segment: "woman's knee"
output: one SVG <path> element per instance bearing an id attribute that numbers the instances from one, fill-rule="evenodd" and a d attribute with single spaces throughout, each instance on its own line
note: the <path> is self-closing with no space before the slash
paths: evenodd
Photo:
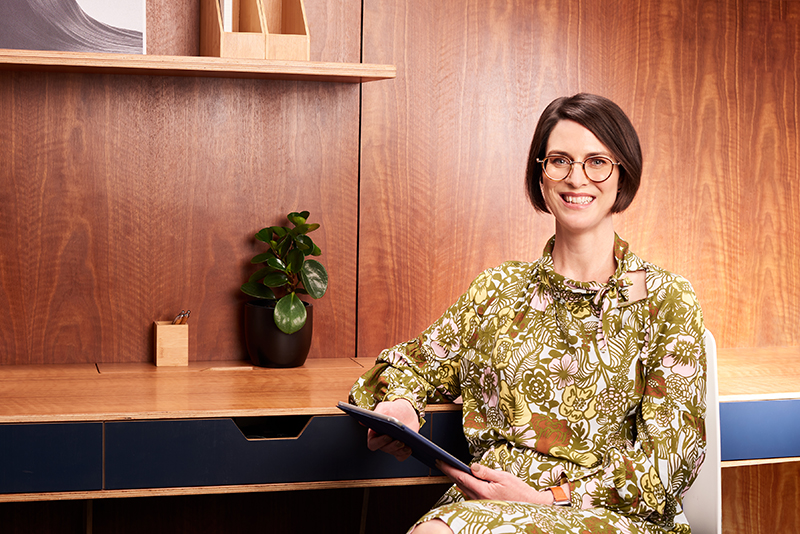
<path id="1" fill-rule="evenodd" d="M 432 519 L 419 524 L 412 530 L 413 534 L 453 534 L 453 532 L 447 524 L 439 519 Z"/>

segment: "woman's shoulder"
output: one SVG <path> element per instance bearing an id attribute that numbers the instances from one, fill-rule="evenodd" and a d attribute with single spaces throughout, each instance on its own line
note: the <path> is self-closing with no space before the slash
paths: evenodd
<path id="1" fill-rule="evenodd" d="M 503 262 L 499 265 L 489 268 L 480 273 L 475 279 L 473 283 L 478 283 L 482 284 L 492 282 L 490 281 L 498 282 L 513 283 L 520 280 L 528 280 L 537 263 L 515 260 L 511 260 Z"/>
<path id="2" fill-rule="evenodd" d="M 672 299 L 680 299 L 686 305 L 693 306 L 697 304 L 696 294 L 690 281 L 682 275 L 668 270 L 648 261 L 639 258 L 629 252 L 632 261 L 628 262 L 630 270 L 645 270 L 647 291 L 651 302 L 661 302 Z"/>
<path id="3" fill-rule="evenodd" d="M 486 269 L 473 279 L 468 292 L 471 298 L 477 295 L 501 295 L 510 296 L 524 290 L 529 284 L 536 263 L 521 261 L 506 261 L 499 265 Z"/>

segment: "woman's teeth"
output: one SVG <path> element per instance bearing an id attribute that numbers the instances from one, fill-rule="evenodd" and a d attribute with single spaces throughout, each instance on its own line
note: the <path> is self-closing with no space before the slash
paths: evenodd
<path id="1" fill-rule="evenodd" d="M 578 204 L 586 204 L 590 203 L 593 199 L 592 197 L 582 196 L 578 197 L 570 196 L 565 196 L 564 199 L 567 203 Z"/>

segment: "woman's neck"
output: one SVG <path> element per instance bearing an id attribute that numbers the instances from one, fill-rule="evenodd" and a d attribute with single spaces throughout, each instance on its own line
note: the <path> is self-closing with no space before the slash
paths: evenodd
<path id="1" fill-rule="evenodd" d="M 555 271 L 563 276 L 576 281 L 605 283 L 616 272 L 616 261 L 614 255 L 615 234 L 612 226 L 590 233 L 574 233 L 560 230 L 557 224 L 555 241 L 552 254 Z"/>

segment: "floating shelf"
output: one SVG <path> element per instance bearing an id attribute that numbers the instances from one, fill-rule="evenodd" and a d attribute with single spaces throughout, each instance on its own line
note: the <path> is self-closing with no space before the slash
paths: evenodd
<path id="1" fill-rule="evenodd" d="M 0 49 L 0 70 L 22 70 L 110 74 L 238 78 L 348 83 L 359 83 L 396 78 L 396 67 L 392 65 L 353 63 L 331 63 L 327 62 L 239 59 L 193 56 L 170 56 L 18 50 Z"/>

